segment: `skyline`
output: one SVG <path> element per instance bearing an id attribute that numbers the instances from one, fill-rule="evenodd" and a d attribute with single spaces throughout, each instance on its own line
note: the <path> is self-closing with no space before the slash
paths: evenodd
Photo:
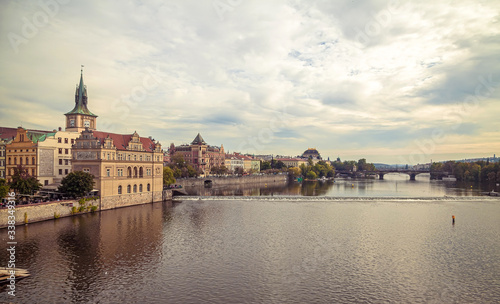
<path id="1" fill-rule="evenodd" d="M 13 1 L 0 3 L 1 28 L 0 94 L 2 126 L 52 130 L 64 126 L 64 116 L 74 105 L 74 89 L 79 79 L 80 65 L 84 65 L 84 80 L 88 89 L 89 109 L 98 116 L 97 130 L 119 133 L 138 133 L 142 136 L 154 136 L 166 149 L 172 142 L 177 145 L 190 142 L 199 132 L 211 144 L 233 152 L 264 154 L 298 155 L 311 146 L 317 148 L 323 157 L 357 160 L 363 157 L 369 162 L 413 164 L 452 159 L 484 157 L 500 153 L 500 88 L 500 63 L 497 55 L 500 49 L 499 2 L 450 1 L 413 4 L 405 1 L 330 2 L 278 1 L 271 3 L 262 2 L 224 1 L 194 2 L 132 1 L 122 4 L 49 0 L 18 3 Z"/>

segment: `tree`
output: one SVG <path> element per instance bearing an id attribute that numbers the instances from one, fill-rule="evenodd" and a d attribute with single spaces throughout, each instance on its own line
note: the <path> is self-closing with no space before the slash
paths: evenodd
<path id="1" fill-rule="evenodd" d="M 169 167 L 167 166 L 163 168 L 163 184 L 166 185 L 170 185 L 175 183 L 176 181 L 176 179 L 174 177 L 174 173 L 172 169 Z"/>
<path id="2" fill-rule="evenodd" d="M 260 165 L 261 171 L 265 171 L 266 170 L 271 169 L 271 165 L 270 162 L 266 161 L 262 161 L 264 162 L 261 162 L 261 167 Z"/>
<path id="3" fill-rule="evenodd" d="M 10 188 L 6 180 L 4 179 L 0 179 L 0 199 L 6 197 L 9 192 Z"/>
<path id="4" fill-rule="evenodd" d="M 278 169 L 286 168 L 286 165 L 280 160 L 276 162 L 275 163 L 275 168 Z"/>
<path id="5" fill-rule="evenodd" d="M 93 188 L 94 184 L 94 176 L 88 173 L 80 171 L 75 171 L 70 173 L 65 177 L 62 180 L 58 190 L 59 192 L 75 198 L 84 196 L 90 192 Z"/>
<path id="6" fill-rule="evenodd" d="M 294 179 L 300 176 L 301 174 L 301 170 L 297 167 L 290 167 L 288 170 L 289 175 L 291 179 Z"/>
<path id="7" fill-rule="evenodd" d="M 313 171 L 309 171 L 307 174 L 307 178 L 310 179 L 316 179 L 317 177 L 316 173 Z"/>
<path id="8" fill-rule="evenodd" d="M 236 167 L 234 171 L 234 174 L 239 175 L 245 174 L 244 173 L 244 168 L 242 167 Z"/>
<path id="9" fill-rule="evenodd" d="M 9 186 L 18 194 L 33 194 L 34 192 L 39 190 L 42 186 L 35 177 L 28 174 L 28 170 L 20 165 L 16 168 L 14 168 L 14 174 L 12 177 L 12 181 Z"/>

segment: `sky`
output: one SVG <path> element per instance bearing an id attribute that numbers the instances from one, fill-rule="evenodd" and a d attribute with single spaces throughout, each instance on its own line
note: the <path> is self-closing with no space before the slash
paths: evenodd
<path id="1" fill-rule="evenodd" d="M 378 1 L 219 0 L 199 1 L 96 1 L 57 0 L 11 1 L 0 1 L 0 126 L 51 130 L 65 125 L 65 116 L 74 106 L 74 93 L 80 77 L 81 64 L 88 93 L 89 110 L 98 115 L 98 130 L 126 134 L 136 131 L 142 136 L 152 136 L 166 148 L 172 143 L 177 145 L 190 143 L 199 132 L 208 144 L 219 146 L 223 144 L 226 151 L 255 154 L 298 155 L 308 148 L 316 148 L 324 158 L 350 160 L 365 158 L 370 162 L 413 164 L 444 160 L 500 155 L 500 1 Z"/>

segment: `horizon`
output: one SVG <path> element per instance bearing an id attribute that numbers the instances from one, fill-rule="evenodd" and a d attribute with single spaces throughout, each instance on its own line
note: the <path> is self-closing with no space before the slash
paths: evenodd
<path id="1" fill-rule="evenodd" d="M 166 150 L 171 143 L 178 145 L 190 142 L 199 132 L 210 145 L 223 146 L 228 151 L 253 154 L 299 155 L 309 147 L 315 147 L 325 159 L 357 160 L 363 158 L 372 163 L 413 165 L 439 161 L 489 157 L 500 152 L 500 74 L 500 30 L 498 26 L 500 3 L 493 1 L 476 2 L 462 1 L 424 2 L 420 3 L 369 1 L 363 3 L 315 1 L 244 2 L 240 1 L 183 2 L 111 3 L 45 0 L 19 3 L 12 1 L 0 3 L 2 54 L 0 74 L 1 126 L 52 130 L 65 125 L 64 114 L 74 106 L 74 89 L 79 80 L 80 66 L 84 64 L 83 78 L 88 90 L 88 108 L 98 116 L 97 130 L 125 134 L 136 132 L 143 137 L 153 136 Z"/>

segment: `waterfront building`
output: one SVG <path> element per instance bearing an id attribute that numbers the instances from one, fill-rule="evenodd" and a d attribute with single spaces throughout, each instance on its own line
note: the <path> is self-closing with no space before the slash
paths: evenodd
<path id="1" fill-rule="evenodd" d="M 277 158 L 276 161 L 280 161 L 284 163 L 286 167 L 300 167 L 301 164 L 306 164 L 307 166 L 307 159 L 301 158 Z"/>
<path id="2" fill-rule="evenodd" d="M 6 162 L 7 164 L 6 155 L 6 145 L 10 143 L 15 137 L 17 133 L 17 129 L 15 128 L 0 127 L 0 178 L 6 179 Z"/>
<path id="3" fill-rule="evenodd" d="M 308 159 L 313 159 L 311 160 L 318 162 L 316 161 L 322 160 L 322 158 L 320 154 L 317 150 L 316 148 L 308 148 L 301 156 L 301 158 Z"/>
<path id="4" fill-rule="evenodd" d="M 94 175 L 95 189 L 101 198 L 101 209 L 109 209 L 134 204 L 162 201 L 163 179 L 163 154 L 160 143 L 146 137 L 140 137 L 137 132 L 130 134 L 119 134 L 89 130 L 87 127 L 75 141 L 72 152 L 72 165 L 73 171 L 82 171 Z"/>
<path id="5" fill-rule="evenodd" d="M 229 172 L 233 173 L 237 171 L 239 167 L 243 170 L 245 169 L 244 164 L 244 157 L 241 155 L 237 153 L 232 153 L 234 154 L 226 154 L 225 157 L 225 166 L 228 170 Z"/>
<path id="6" fill-rule="evenodd" d="M 176 153 L 180 153 L 183 157 L 185 162 L 203 175 L 210 174 L 212 168 L 216 166 L 219 167 L 225 165 L 225 154 L 223 144 L 221 147 L 211 146 L 207 144 L 199 133 L 197 135 L 190 145 L 185 145 L 175 146 L 171 144 L 169 151 L 171 157 Z"/>
<path id="7" fill-rule="evenodd" d="M 38 158 L 38 142 L 45 140 L 47 134 L 51 134 L 51 131 L 28 130 L 21 127 L 16 128 L 16 134 L 14 139 L 10 143 L 5 145 L 6 157 L 6 171 L 5 175 L 7 180 L 10 181 L 14 173 L 14 168 L 20 165 L 26 169 L 28 174 L 38 179 L 38 174 L 39 170 L 38 165 L 39 165 Z"/>

